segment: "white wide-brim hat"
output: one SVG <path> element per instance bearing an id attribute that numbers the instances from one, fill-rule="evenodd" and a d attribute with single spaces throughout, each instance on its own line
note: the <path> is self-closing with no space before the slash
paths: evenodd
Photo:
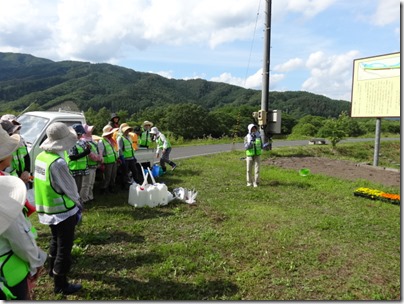
<path id="1" fill-rule="evenodd" d="M 107 126 L 104 126 L 103 130 L 102 137 L 107 136 L 112 134 L 118 130 L 120 129 L 118 128 L 113 128 L 109 125 L 105 125 Z"/>
<path id="2" fill-rule="evenodd" d="M 0 235 L 8 228 L 22 211 L 24 205 L 26 200 L 26 194 L 27 190 L 26 186 L 23 181 L 19 178 L 14 176 L 0 176 L 0 194 L 1 192 L 0 201 Z"/>
<path id="3" fill-rule="evenodd" d="M 47 138 L 40 146 L 43 150 L 50 151 L 63 151 L 68 150 L 75 146 L 77 139 L 77 135 L 73 128 L 69 127 L 65 124 L 61 122 L 56 122 L 49 125 L 46 131 Z"/>
<path id="4" fill-rule="evenodd" d="M 133 128 L 129 126 L 124 126 L 122 129 L 122 133 L 124 133 L 129 130 L 129 131 L 133 131 Z"/>
<path id="5" fill-rule="evenodd" d="M 0 160 L 2 160 L 6 158 L 12 154 L 18 147 L 20 142 L 20 135 L 16 134 L 11 135 L 11 137 L 0 125 Z"/>
<path id="6" fill-rule="evenodd" d="M 149 126 L 153 127 L 153 123 L 149 121 L 144 121 L 142 125 L 143 128 L 145 125 L 151 125 Z"/>

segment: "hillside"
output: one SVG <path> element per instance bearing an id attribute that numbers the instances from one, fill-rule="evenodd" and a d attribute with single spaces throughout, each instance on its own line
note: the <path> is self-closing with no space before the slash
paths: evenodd
<path id="1" fill-rule="evenodd" d="M 92 64 L 88 62 L 66 61 L 56 62 L 26 54 L 8 53 L 0 53 L 0 111 L 12 110 L 21 111 L 34 102 L 39 105 L 42 109 L 47 110 L 67 101 L 75 103 L 79 109 L 85 111 L 92 107 L 95 111 L 105 107 L 111 111 L 126 110 L 131 114 L 148 107 L 182 103 L 193 103 L 210 110 L 227 105 L 253 105 L 260 106 L 261 92 L 232 85 L 208 81 L 200 79 L 186 80 L 167 79 L 156 74 L 135 71 L 130 69 L 109 64 Z M 350 112 L 350 103 L 346 101 L 333 100 L 324 96 L 300 91 L 290 92 L 270 92 L 269 96 L 271 109 L 278 109 L 295 117 L 299 118 L 308 114 L 327 117 L 336 117 L 343 111 Z"/>

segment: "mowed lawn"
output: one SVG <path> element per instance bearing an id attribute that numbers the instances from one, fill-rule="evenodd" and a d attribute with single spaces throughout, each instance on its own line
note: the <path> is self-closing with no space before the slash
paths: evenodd
<path id="1" fill-rule="evenodd" d="M 244 152 L 229 152 L 220 154 L 178 161 L 179 167 L 156 180 L 165 183 L 170 191 L 179 186 L 198 190 L 197 203 L 191 206 L 177 199 L 162 207 L 136 209 L 128 204 L 128 193 L 123 191 L 115 195 L 97 196 L 96 201 L 86 205 L 82 224 L 78 226 L 73 254 L 74 260 L 69 278 L 84 285 L 83 291 L 66 297 L 53 295 L 53 281 L 46 275 L 40 278 L 36 291 L 36 300 L 211 300 L 401 300 L 400 265 L 400 206 L 354 196 L 353 191 L 359 187 L 368 187 L 399 194 L 401 189 L 374 184 L 364 180 L 354 182 L 313 174 L 302 178 L 297 172 L 263 165 L 261 169 L 261 185 L 257 188 L 246 187 Z M 49 228 L 39 224 L 35 215 L 33 221 L 39 232 L 38 242 L 45 251 L 49 247 Z M 271 153 L 263 155 L 263 159 L 270 157 Z"/>

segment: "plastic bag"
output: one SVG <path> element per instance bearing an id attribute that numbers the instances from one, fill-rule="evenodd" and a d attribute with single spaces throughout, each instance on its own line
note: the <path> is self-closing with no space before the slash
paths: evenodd
<path id="1" fill-rule="evenodd" d="M 185 203 L 192 204 L 196 203 L 196 199 L 198 192 L 194 190 L 187 189 L 182 187 L 178 187 L 180 188 L 175 188 L 173 191 L 174 197 L 181 200 L 185 202 Z"/>

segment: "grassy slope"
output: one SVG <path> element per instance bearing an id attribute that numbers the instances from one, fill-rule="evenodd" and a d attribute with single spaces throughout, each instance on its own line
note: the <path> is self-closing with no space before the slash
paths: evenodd
<path id="1" fill-rule="evenodd" d="M 245 187 L 245 164 L 241 159 L 243 152 L 232 152 L 180 161 L 178 169 L 161 177 L 159 182 L 165 182 L 171 192 L 175 186 L 198 189 L 197 206 L 190 206 L 180 201 L 174 201 L 164 207 L 135 209 L 127 203 L 127 193 L 101 197 L 97 195 L 97 201 L 88 205 L 82 225 L 78 227 L 71 278 L 82 283 L 85 289 L 76 295 L 65 297 L 70 300 L 379 300 L 400 300 L 400 206 L 353 196 L 354 189 L 361 186 L 371 187 L 390 192 L 399 193 L 400 189 L 388 188 L 365 181 L 353 182 L 317 175 L 301 178 L 295 171 L 263 166 L 261 171 L 262 185 L 257 189 Z M 47 277 L 42 277 L 38 283 L 36 300 L 64 299 L 52 294 L 52 281 Z M 49 229 L 38 224 L 34 216 L 34 222 L 39 231 L 39 242 L 44 249 L 48 247 Z"/>

